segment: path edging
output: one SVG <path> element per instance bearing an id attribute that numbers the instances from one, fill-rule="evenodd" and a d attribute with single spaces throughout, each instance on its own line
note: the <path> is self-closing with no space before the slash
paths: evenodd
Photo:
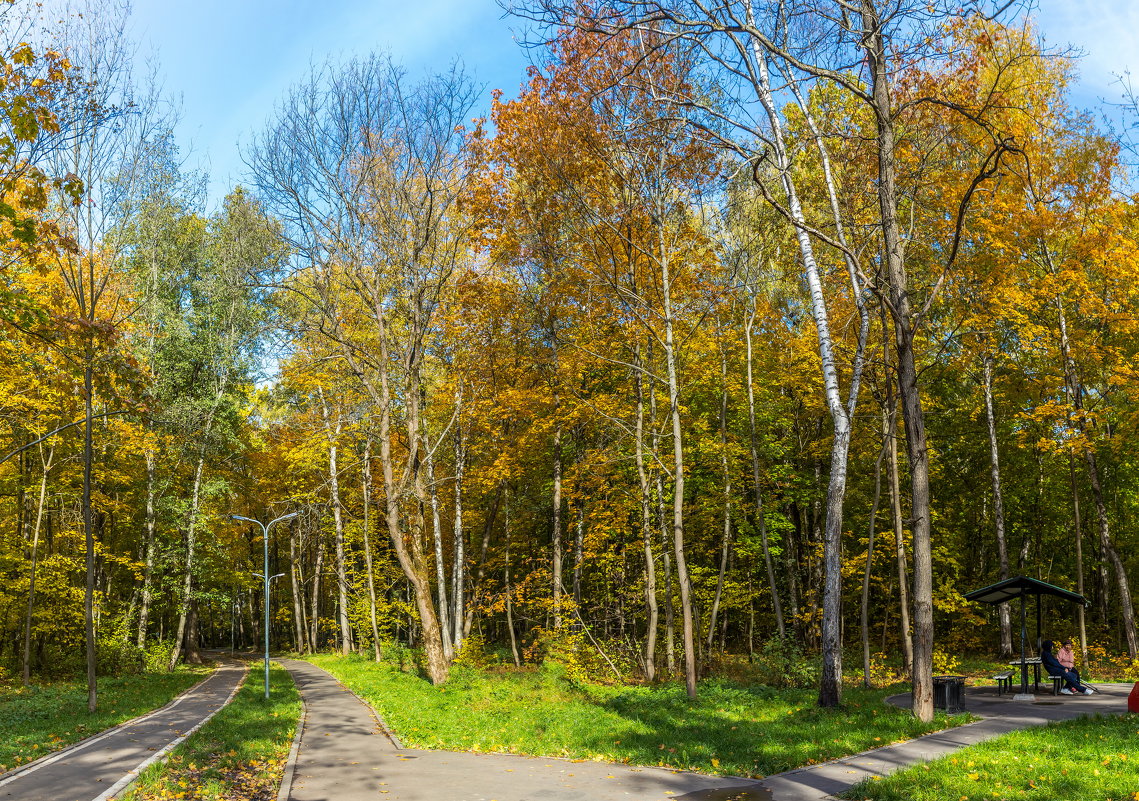
<path id="1" fill-rule="evenodd" d="M 206 676 L 177 695 L 161 707 L 122 722 L 106 729 L 93 733 L 58 750 L 47 753 L 32 761 L 16 767 L 0 775 L 0 785 L 5 784 L 40 766 L 40 764 L 49 760 L 54 761 L 60 758 L 72 750 L 89 743 L 93 740 L 109 736 L 122 728 L 139 723 L 172 707 L 190 693 L 215 676 L 220 668 L 219 664 Z"/>
<path id="2" fill-rule="evenodd" d="M 196 724 L 186 732 L 157 751 L 136 767 L 128 771 L 126 775 L 92 801 L 109 801 L 130 787 L 139 777 L 144 770 L 163 758 L 179 745 L 194 734 L 207 723 L 219 712 L 226 708 L 244 685 L 250 671 L 249 667 L 246 663 L 244 673 L 224 702 L 216 709 Z"/>
<path id="3" fill-rule="evenodd" d="M 295 775 L 297 758 L 300 744 L 307 718 L 307 705 L 297 688 L 301 704 L 301 710 L 293 740 L 282 774 L 281 783 L 276 797 L 278 801 L 288 801 Z"/>

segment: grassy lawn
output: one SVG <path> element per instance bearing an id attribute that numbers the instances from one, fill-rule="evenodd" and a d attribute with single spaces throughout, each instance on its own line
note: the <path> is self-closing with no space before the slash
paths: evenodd
<path id="1" fill-rule="evenodd" d="M 98 679 L 98 708 L 92 715 L 87 712 L 87 682 L 70 681 L 35 684 L 30 687 L 0 685 L 0 774 L 113 726 L 163 706 L 177 695 L 209 674 L 209 668 L 183 667 L 172 673 L 158 673 Z"/>
<path id="2" fill-rule="evenodd" d="M 519 753 L 665 766 L 725 775 L 761 776 L 854 753 L 968 721 L 965 715 L 948 718 L 940 714 L 932 724 L 923 725 L 904 711 L 884 705 L 881 699 L 900 690 L 845 688 L 843 710 L 819 710 L 815 691 L 747 687 L 711 681 L 701 683 L 699 699 L 690 702 L 680 684 L 628 687 L 582 685 L 569 681 L 556 669 L 490 672 L 456 667 L 449 682 L 440 689 L 417 677 L 357 656 L 318 655 L 308 658 L 366 699 L 380 712 L 388 726 L 410 747 Z"/>
<path id="3" fill-rule="evenodd" d="M 962 750 L 954 755 L 901 771 L 883 779 L 863 783 L 845 794 L 845 798 L 878 801 L 1075 801 L 1134 801 L 1139 798 L 1139 719 L 1135 716 L 1086 718 L 1020 731 Z"/>
<path id="4" fill-rule="evenodd" d="M 226 798 L 247 801 L 268 801 L 275 799 L 282 772 L 295 732 L 301 709 L 299 696 L 287 671 L 273 664 L 270 673 L 270 701 L 263 698 L 263 671 L 255 664 L 234 700 L 197 732 L 173 750 L 166 760 L 149 767 L 122 797 L 122 801 L 171 801 L 175 799 L 193 799 L 197 801 L 221 801 Z"/>

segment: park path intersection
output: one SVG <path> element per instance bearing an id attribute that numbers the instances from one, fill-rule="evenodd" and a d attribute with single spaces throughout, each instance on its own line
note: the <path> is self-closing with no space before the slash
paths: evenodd
<path id="1" fill-rule="evenodd" d="M 1101 692 L 1093 696 L 1038 696 L 1034 703 L 996 696 L 996 687 L 967 688 L 965 699 L 966 710 L 981 717 L 980 721 L 837 760 L 755 780 L 732 777 L 715 777 L 658 768 L 498 754 L 483 754 L 403 748 L 385 729 L 373 710 L 323 670 L 307 662 L 283 659 L 304 699 L 306 710 L 295 761 L 291 760 L 277 801 L 560 801 L 826 801 L 868 777 L 882 776 L 1018 729 L 1099 713 L 1110 714 L 1125 711 L 1130 685 L 1098 685 Z M 888 698 L 895 705 L 909 707 L 909 694 Z"/>

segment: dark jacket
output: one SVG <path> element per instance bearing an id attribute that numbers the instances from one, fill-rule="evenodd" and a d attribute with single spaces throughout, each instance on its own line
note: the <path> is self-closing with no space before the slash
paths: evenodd
<path id="1" fill-rule="evenodd" d="M 1062 675 L 1067 671 L 1060 663 L 1051 650 L 1044 650 L 1041 654 L 1041 661 L 1042 667 L 1046 670 L 1048 674 L 1053 676 Z"/>

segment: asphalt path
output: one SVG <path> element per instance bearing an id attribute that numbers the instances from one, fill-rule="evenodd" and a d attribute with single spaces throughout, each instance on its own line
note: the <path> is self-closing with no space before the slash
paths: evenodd
<path id="1" fill-rule="evenodd" d="M 0 777 L 0 799 L 17 801 L 108 801 L 129 784 L 141 770 L 160 758 L 201 726 L 233 697 L 247 669 L 245 665 L 224 659 L 218 668 L 207 678 L 162 708 L 103 732 Z"/>
<path id="2" fill-rule="evenodd" d="M 658 768 L 500 754 L 482 754 L 402 748 L 386 731 L 374 712 L 327 672 L 304 661 L 280 659 L 292 675 L 305 703 L 305 716 L 296 758 L 287 768 L 279 801 L 509 801 L 689 801 L 757 801 L 771 796 L 753 780 L 729 777 L 715 777 Z"/>

